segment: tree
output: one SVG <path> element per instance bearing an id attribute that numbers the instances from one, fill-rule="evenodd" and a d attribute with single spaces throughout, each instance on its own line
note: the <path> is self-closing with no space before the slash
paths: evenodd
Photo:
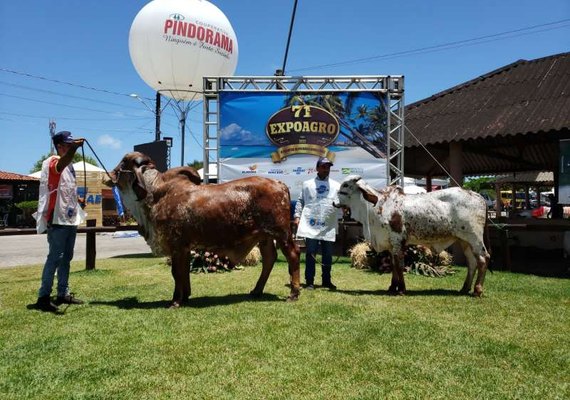
<path id="1" fill-rule="evenodd" d="M 322 107 L 337 117 L 340 125 L 340 135 L 346 138 L 355 144 L 359 146 L 377 158 L 385 158 L 387 149 L 386 143 L 387 137 L 387 117 L 386 106 L 382 103 L 386 100 L 380 95 L 374 94 L 382 104 L 376 107 L 369 108 L 365 105 L 361 104 L 355 107 L 356 100 L 361 95 L 356 92 L 349 92 L 346 96 L 344 103 L 340 95 L 336 93 L 327 93 L 312 95 L 302 95 L 294 94 L 285 99 L 285 106 L 302 104 Z"/>
<path id="2" fill-rule="evenodd" d="M 50 154 L 44 154 L 46 155 L 42 155 L 38 161 L 36 161 L 33 167 L 30 171 L 30 173 L 33 173 L 41 170 L 43 161 L 52 155 Z M 85 162 L 96 166 L 99 166 L 96 160 L 93 158 L 89 156 L 85 156 Z M 83 157 L 79 153 L 75 153 L 75 154 L 72 161 L 74 163 L 81 161 L 83 161 Z"/>
<path id="3" fill-rule="evenodd" d="M 194 168 L 196 170 L 198 170 L 202 168 L 204 164 L 203 161 L 195 160 L 191 163 L 187 163 L 187 166 Z"/>
<path id="4" fill-rule="evenodd" d="M 477 178 L 472 178 L 465 181 L 463 185 L 464 188 L 480 193 L 483 191 L 493 191 L 494 187 L 495 177 L 475 177 Z"/>

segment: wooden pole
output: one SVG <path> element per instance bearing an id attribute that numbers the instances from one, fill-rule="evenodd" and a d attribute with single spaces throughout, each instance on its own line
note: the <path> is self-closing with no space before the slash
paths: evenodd
<path id="1" fill-rule="evenodd" d="M 86 235 L 86 270 L 95 270 L 96 250 L 96 235 L 95 230 L 89 230 Z M 96 219 L 90 219 L 86 221 L 86 227 L 96 227 Z"/>

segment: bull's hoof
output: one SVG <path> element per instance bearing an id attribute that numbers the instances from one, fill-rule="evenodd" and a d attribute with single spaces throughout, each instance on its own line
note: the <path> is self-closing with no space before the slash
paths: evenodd
<path id="1" fill-rule="evenodd" d="M 388 288 L 388 293 L 393 294 L 395 294 L 397 291 L 397 287 L 392 285 Z"/>
<path id="2" fill-rule="evenodd" d="M 289 296 L 287 297 L 286 301 L 289 302 L 294 302 L 298 300 L 300 295 L 298 290 L 295 292 L 291 292 Z"/>
<path id="3" fill-rule="evenodd" d="M 460 294 L 465 295 L 469 295 L 469 288 L 462 288 L 459 292 Z"/>
<path id="4" fill-rule="evenodd" d="M 261 297 L 263 293 L 264 292 L 257 292 L 254 290 L 252 290 L 249 294 L 251 298 L 257 299 L 261 298 Z"/>
<path id="5" fill-rule="evenodd" d="M 483 286 L 480 284 L 476 284 L 474 290 L 475 294 L 476 292 L 478 296 L 481 296 L 483 293 Z"/>
<path id="6" fill-rule="evenodd" d="M 396 296 L 401 296 L 405 295 L 406 291 L 405 289 L 402 289 L 397 286 L 390 286 L 388 289 L 388 294 Z"/>
<path id="7" fill-rule="evenodd" d="M 177 309 L 181 307 L 181 305 L 180 303 L 176 301 L 172 301 L 167 307 L 169 309 Z"/>

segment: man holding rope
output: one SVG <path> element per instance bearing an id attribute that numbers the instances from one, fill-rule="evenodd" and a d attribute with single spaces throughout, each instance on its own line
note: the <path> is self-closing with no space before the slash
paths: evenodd
<path id="1" fill-rule="evenodd" d="M 74 139 L 69 131 L 62 131 L 55 134 L 52 138 L 57 154 L 46 159 L 42 164 L 38 207 L 38 211 L 35 215 L 37 232 L 42 233 L 47 232 L 49 251 L 43 270 L 41 284 L 36 305 L 39 310 L 56 313 L 58 304 L 81 304 L 84 302 L 74 297 L 69 291 L 68 280 L 78 226 L 82 221 L 85 215 L 82 209 L 84 204 L 78 203 L 76 177 L 72 162 L 77 148 L 83 146 L 84 138 Z M 57 297 L 53 303 L 50 297 L 56 270 L 58 279 L 57 290 Z"/>
<path id="2" fill-rule="evenodd" d="M 316 165 L 317 175 L 314 179 L 310 179 L 303 182 L 301 193 L 295 207 L 294 222 L 297 227 L 297 236 L 305 238 L 306 249 L 305 268 L 305 275 L 306 289 L 314 289 L 315 265 L 319 244 L 321 245 L 322 261 L 322 286 L 336 291 L 336 287 L 331 280 L 332 257 L 333 245 L 336 239 L 336 233 L 338 226 L 338 211 L 333 205 L 333 200 L 336 196 L 340 186 L 338 182 L 329 178 L 330 169 L 333 164 L 328 158 L 319 158 Z"/>

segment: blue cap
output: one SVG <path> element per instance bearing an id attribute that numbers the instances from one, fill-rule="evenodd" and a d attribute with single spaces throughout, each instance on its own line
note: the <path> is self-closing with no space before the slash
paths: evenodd
<path id="1" fill-rule="evenodd" d="M 67 143 L 73 143 L 74 141 L 71 132 L 67 131 L 61 131 L 57 133 L 52 137 L 53 144 L 57 146 L 58 144 Z"/>
<path id="2" fill-rule="evenodd" d="M 316 166 L 318 167 L 322 165 L 326 165 L 327 164 L 332 166 L 333 164 L 329 159 L 325 157 L 322 157 L 318 159 Z"/>

